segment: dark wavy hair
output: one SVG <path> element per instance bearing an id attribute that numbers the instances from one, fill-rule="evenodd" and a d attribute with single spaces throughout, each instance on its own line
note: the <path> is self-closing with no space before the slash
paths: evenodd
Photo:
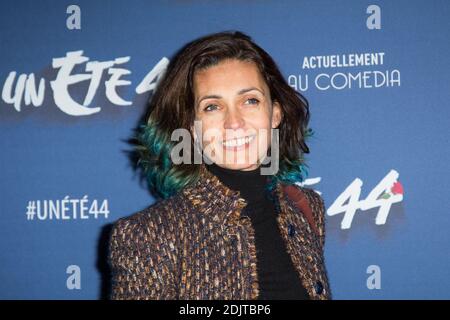
<path id="1" fill-rule="evenodd" d="M 267 52 L 253 42 L 249 36 L 239 31 L 225 31 L 204 36 L 189 43 L 179 50 L 170 62 L 149 103 L 146 123 L 139 126 L 137 138 L 138 165 L 142 168 L 151 192 L 159 198 L 166 198 L 178 192 L 185 187 L 197 181 L 200 173 L 200 165 L 194 163 L 193 159 L 195 150 L 193 137 L 191 137 L 191 164 L 174 164 L 171 160 L 171 151 L 177 142 L 171 141 L 171 134 L 176 129 L 183 128 L 189 131 L 193 125 L 195 117 L 193 81 L 195 72 L 216 65 L 226 59 L 234 59 L 255 63 L 268 86 L 272 100 L 279 102 L 282 113 L 282 119 L 278 127 L 279 131 L 279 171 L 271 177 L 267 190 L 272 190 L 279 181 L 288 184 L 303 181 L 308 173 L 305 165 L 303 154 L 310 152 L 305 140 L 314 133 L 308 128 L 309 116 L 309 108 L 307 100 L 298 92 L 288 85 L 274 61 Z"/>

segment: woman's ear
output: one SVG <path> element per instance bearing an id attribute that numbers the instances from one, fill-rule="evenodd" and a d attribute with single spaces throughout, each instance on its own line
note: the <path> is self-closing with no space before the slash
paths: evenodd
<path id="1" fill-rule="evenodd" d="M 283 116 L 281 107 L 278 101 L 274 101 L 273 103 L 272 112 L 272 119 L 271 124 L 272 128 L 277 128 L 281 122 Z"/>

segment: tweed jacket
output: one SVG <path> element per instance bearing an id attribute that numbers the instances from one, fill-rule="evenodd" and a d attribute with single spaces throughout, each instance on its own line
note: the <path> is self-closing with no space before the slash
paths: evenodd
<path id="1" fill-rule="evenodd" d="M 128 217 L 120 219 L 113 226 L 109 247 L 109 261 L 112 273 L 112 299 L 128 299 L 233 300 L 251 300 L 258 299 L 259 289 L 254 231 L 250 218 L 240 213 L 246 205 L 246 200 L 240 197 L 240 192 L 232 190 L 220 182 L 218 178 L 201 165 L 201 172 L 199 180 L 170 198 L 158 201 L 147 208 Z M 324 227 L 324 204 L 322 198 L 312 189 L 295 185 L 286 185 L 279 183 L 274 190 L 277 212 L 276 219 L 283 239 L 294 266 L 311 299 L 318 300 L 331 299 L 331 294 L 323 254 L 325 234 Z"/>

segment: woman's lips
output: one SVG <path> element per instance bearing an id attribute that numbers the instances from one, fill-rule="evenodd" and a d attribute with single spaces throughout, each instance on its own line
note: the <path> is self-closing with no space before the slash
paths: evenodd
<path id="1" fill-rule="evenodd" d="M 222 141 L 222 145 L 224 150 L 235 151 L 241 150 L 248 147 L 253 140 L 255 139 L 255 135 L 251 135 L 253 136 L 248 136 L 240 138 L 232 139 L 224 141 Z"/>

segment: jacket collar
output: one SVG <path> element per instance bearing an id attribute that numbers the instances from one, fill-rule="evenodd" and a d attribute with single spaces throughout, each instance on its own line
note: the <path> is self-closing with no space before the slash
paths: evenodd
<path id="1" fill-rule="evenodd" d="M 213 174 L 207 169 L 205 164 L 201 164 L 199 179 L 192 185 L 187 187 L 182 190 L 183 193 L 199 211 L 205 214 L 212 214 L 213 221 L 227 225 L 234 224 L 240 219 L 240 214 L 243 208 L 247 205 L 247 201 L 243 198 L 241 196 L 239 191 L 232 190 L 220 181 L 218 177 Z M 273 192 L 272 196 L 275 201 L 281 201 L 283 185 L 279 182 Z"/>

